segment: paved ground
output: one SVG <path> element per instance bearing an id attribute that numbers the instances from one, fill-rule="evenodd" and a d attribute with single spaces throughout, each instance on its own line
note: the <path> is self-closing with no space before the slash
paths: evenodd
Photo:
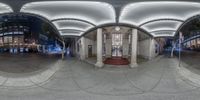
<path id="1" fill-rule="evenodd" d="M 27 54 L 26 53 L 24 54 L 12 54 L 14 55 L 6 54 L 0 54 L 0 73 L 1 71 L 0 75 L 4 75 L 4 74 L 8 75 L 12 75 L 14 72 L 15 74 L 14 73 L 15 77 L 18 73 L 19 74 L 32 73 L 43 70 L 47 69 L 49 66 L 50 65 L 51 65 L 57 62 L 58 61 L 58 57 L 51 55 L 53 56 L 48 56 L 37 54 L 29 54 L 31 53 Z M 2 72 L 3 74 L 1 74 Z"/>
<path id="2" fill-rule="evenodd" d="M 200 74 L 200 52 L 195 51 L 197 52 L 191 51 L 183 51 L 181 54 L 181 62 L 184 67 L 197 74 Z"/>
<path id="3" fill-rule="evenodd" d="M 49 81 L 45 84 L 40 85 L 35 83 L 36 87 L 20 89 L 14 88 L 10 89 L 10 88 L 5 89 L 5 88 L 0 89 L 0 96 L 1 100 L 199 100 L 200 94 L 200 89 L 198 86 L 194 85 L 189 81 L 182 79 L 176 71 L 177 64 L 178 62 L 176 60 L 165 57 L 159 57 L 154 60 L 146 62 L 141 64 L 136 68 L 131 69 L 126 67 L 118 68 L 110 67 L 106 67 L 102 69 L 98 69 L 94 68 L 94 66 L 84 62 L 74 59 L 67 59 L 63 61 L 59 64 L 62 68 L 54 74 Z"/>

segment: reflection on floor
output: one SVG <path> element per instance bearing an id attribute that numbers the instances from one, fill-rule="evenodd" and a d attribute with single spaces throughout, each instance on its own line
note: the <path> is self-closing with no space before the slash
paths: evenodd
<path id="1" fill-rule="evenodd" d="M 35 87 L 37 83 L 38 84 L 45 84 L 55 73 L 61 66 L 62 60 L 59 60 L 60 56 L 58 57 L 55 55 L 42 55 L 34 53 L 33 54 L 27 53 L 29 54 L 0 54 L 0 88 L 26 88 Z"/>
<path id="2" fill-rule="evenodd" d="M 36 71 L 43 70 L 47 69 L 48 67 L 49 66 L 55 63 L 59 58 L 54 55 L 45 55 L 26 53 L 28 54 L 0 54 L 0 72 L 4 72 L 12 74 L 13 73 L 20 74 L 36 72 Z"/>

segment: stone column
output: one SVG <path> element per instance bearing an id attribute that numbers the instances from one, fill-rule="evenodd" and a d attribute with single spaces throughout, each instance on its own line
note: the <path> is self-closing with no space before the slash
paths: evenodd
<path id="1" fill-rule="evenodd" d="M 85 48 L 86 50 L 85 41 L 85 37 L 81 37 L 80 41 L 81 39 L 81 43 L 80 54 L 80 59 L 83 60 L 85 60 L 86 56 L 85 52 L 86 54 Z"/>
<path id="2" fill-rule="evenodd" d="M 132 37 L 131 50 L 131 58 L 130 67 L 133 68 L 138 66 L 137 63 L 137 49 L 138 35 L 138 30 L 136 29 L 132 29 Z"/>
<path id="3" fill-rule="evenodd" d="M 62 55 L 62 59 L 64 59 L 65 49 L 65 42 L 63 40 L 62 44 L 63 42 L 63 46 Z"/>
<path id="4" fill-rule="evenodd" d="M 42 53 L 46 53 L 45 45 L 42 45 Z"/>
<path id="5" fill-rule="evenodd" d="M 154 45 L 153 44 L 153 40 L 154 42 L 153 38 L 150 38 L 149 43 L 149 55 L 148 59 L 151 60 L 152 58 L 153 47 Z"/>
<path id="6" fill-rule="evenodd" d="M 102 28 L 98 28 L 97 31 L 97 61 L 95 65 L 95 66 L 100 68 L 103 67 L 104 63 L 103 65 L 102 52 L 102 51 L 103 47 L 102 49 L 103 45 L 102 47 L 103 42 L 102 39 L 103 41 L 102 34 L 103 36 L 102 32 Z"/>

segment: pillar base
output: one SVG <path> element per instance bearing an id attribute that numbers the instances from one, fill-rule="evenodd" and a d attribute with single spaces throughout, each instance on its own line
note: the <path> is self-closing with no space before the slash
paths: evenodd
<path id="1" fill-rule="evenodd" d="M 64 57 L 64 53 L 62 53 L 62 60 L 64 60 L 65 56 Z"/>
<path id="2" fill-rule="evenodd" d="M 84 61 L 86 59 L 84 58 L 80 58 L 80 60 Z"/>
<path id="3" fill-rule="evenodd" d="M 148 60 L 152 60 L 153 58 L 154 57 L 149 57 Z"/>
<path id="4" fill-rule="evenodd" d="M 97 62 L 95 65 L 96 67 L 101 68 L 104 66 L 104 63 L 100 62 Z"/>
<path id="5" fill-rule="evenodd" d="M 132 63 L 131 65 L 130 63 L 130 68 L 134 68 L 138 67 L 138 64 L 136 63 Z"/>

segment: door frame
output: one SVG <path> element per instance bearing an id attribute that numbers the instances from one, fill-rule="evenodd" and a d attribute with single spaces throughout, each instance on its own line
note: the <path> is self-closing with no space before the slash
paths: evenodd
<path id="1" fill-rule="evenodd" d="M 92 53 L 93 55 L 92 49 L 92 45 L 88 45 L 88 54 L 88 58 L 93 56 Z M 89 51 L 90 49 L 89 48 L 91 48 L 91 52 Z"/>

